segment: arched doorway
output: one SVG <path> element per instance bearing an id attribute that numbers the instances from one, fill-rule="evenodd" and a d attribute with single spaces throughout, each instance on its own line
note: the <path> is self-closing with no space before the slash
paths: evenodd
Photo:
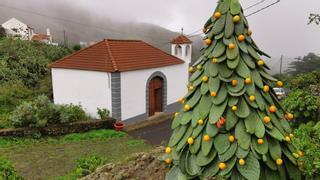
<path id="1" fill-rule="evenodd" d="M 164 87 L 164 81 L 161 77 L 157 76 L 153 78 L 149 81 L 148 91 L 149 93 L 149 101 L 148 103 L 149 107 L 148 112 L 149 110 L 149 116 L 151 116 L 155 114 L 157 112 L 162 112 L 163 110 L 163 103 L 164 105 L 163 98 L 164 90 L 163 85 Z"/>

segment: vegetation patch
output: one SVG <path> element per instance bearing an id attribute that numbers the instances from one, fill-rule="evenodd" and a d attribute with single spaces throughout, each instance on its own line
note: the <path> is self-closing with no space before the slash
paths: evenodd
<path id="1" fill-rule="evenodd" d="M 122 163 L 127 162 L 128 157 L 137 152 L 147 152 L 153 148 L 150 144 L 134 143 L 135 141 L 125 133 L 112 130 L 96 130 L 85 133 L 72 134 L 56 138 L 49 137 L 47 138 L 34 139 L 30 138 L 0 138 L 0 154 L 13 162 L 18 172 L 26 179 L 54 179 L 68 175 L 73 174 L 80 165 L 76 163 L 80 159 L 89 164 L 93 164 L 101 158 L 111 163 Z M 90 161 L 86 158 L 91 156 Z M 97 157 L 91 157 L 93 154 Z M 81 165 L 82 168 L 85 165 Z"/>
<path id="2" fill-rule="evenodd" d="M 302 169 L 304 173 L 307 177 L 307 179 L 320 179 L 320 122 L 319 122 L 315 124 L 312 122 L 308 122 L 310 123 L 300 125 L 300 126 L 295 132 L 295 139 L 293 140 L 293 144 L 297 146 L 299 149 L 303 149 L 304 150 L 303 155 L 301 159 L 303 163 L 301 164 L 300 164 Z"/>

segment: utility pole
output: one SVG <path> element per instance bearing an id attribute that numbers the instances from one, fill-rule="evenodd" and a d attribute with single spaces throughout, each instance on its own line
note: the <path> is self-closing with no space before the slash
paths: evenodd
<path id="1" fill-rule="evenodd" d="M 64 47 L 67 47 L 66 36 L 66 32 L 67 31 L 63 30 L 63 41 Z"/>
<path id="2" fill-rule="evenodd" d="M 281 55 L 280 62 L 280 75 L 282 75 L 282 69 L 283 59 L 283 55 Z"/>

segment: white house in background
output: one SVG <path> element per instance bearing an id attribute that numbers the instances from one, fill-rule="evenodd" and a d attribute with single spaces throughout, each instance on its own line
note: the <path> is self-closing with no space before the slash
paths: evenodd
<path id="1" fill-rule="evenodd" d="M 23 40 L 30 40 L 43 42 L 47 44 L 54 45 L 58 45 L 58 44 L 53 42 L 52 36 L 48 27 L 47 30 L 46 34 L 37 34 L 34 32 L 34 28 L 32 28 L 26 24 L 20 21 L 15 18 L 12 18 L 2 24 L 2 27 L 5 29 L 7 36 L 16 37 L 18 37 Z"/>
<path id="2" fill-rule="evenodd" d="M 29 26 L 26 24 L 20 21 L 15 18 L 12 18 L 2 24 L 2 26 L 6 31 L 6 33 L 8 36 L 19 37 L 23 40 L 31 40 L 34 34 L 34 29 Z"/>
<path id="3" fill-rule="evenodd" d="M 57 47 L 58 43 L 53 42 L 53 39 L 49 28 L 46 29 L 46 34 L 34 34 L 31 40 L 35 41 L 39 41 L 50 45 L 56 45 Z"/>
<path id="4" fill-rule="evenodd" d="M 180 36 L 172 41 L 172 55 L 166 53 L 140 40 L 114 40 L 106 39 L 51 64 L 54 101 L 57 104 L 79 104 L 83 106 L 88 114 L 97 118 L 97 108 L 105 108 L 111 111 L 111 116 L 117 119 L 124 120 L 128 123 L 148 118 L 158 112 L 174 112 L 181 106 L 176 102 L 180 97 L 187 93 L 188 73 L 188 67 L 191 62 L 191 41 L 184 36 Z"/>

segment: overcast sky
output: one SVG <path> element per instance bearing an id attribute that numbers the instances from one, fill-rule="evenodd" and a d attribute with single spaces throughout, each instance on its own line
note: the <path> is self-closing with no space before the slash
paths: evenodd
<path id="1" fill-rule="evenodd" d="M 44 6 L 48 7 L 63 4 L 71 8 L 81 9 L 92 18 L 98 15 L 104 17 L 108 17 L 116 20 L 144 22 L 156 24 L 174 31 L 179 31 L 183 26 L 186 34 L 194 31 L 200 29 L 208 18 L 210 17 L 216 6 L 218 0 L 53 0 L 32 0 L 30 7 Z M 264 50 L 276 58 L 282 54 L 289 57 L 294 57 L 304 55 L 309 52 L 313 52 L 320 53 L 320 26 L 314 25 L 307 25 L 309 13 L 320 13 L 320 0 L 282 0 L 278 4 L 248 18 L 249 23 L 254 33 L 253 37 L 260 48 Z M 263 4 L 245 12 L 247 14 L 277 0 L 266 0 Z M 0 0 L 18 6 L 22 2 L 27 3 L 29 0 Z M 261 0 L 240 0 L 244 8 Z M 46 9 L 33 9 L 44 14 Z"/>

